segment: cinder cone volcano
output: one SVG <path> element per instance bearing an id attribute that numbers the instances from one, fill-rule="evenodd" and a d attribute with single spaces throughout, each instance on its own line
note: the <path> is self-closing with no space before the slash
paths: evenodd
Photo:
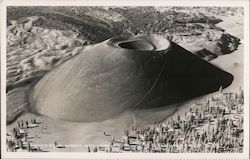
<path id="1" fill-rule="evenodd" d="M 141 35 L 133 37 L 115 37 L 98 44 L 52 70 L 43 77 L 36 85 L 31 99 L 34 106 L 34 111 L 40 114 L 60 119 L 76 122 L 88 122 L 108 119 L 128 109 L 144 109 L 165 106 L 172 103 L 179 102 L 197 96 L 217 91 L 220 86 L 225 87 L 229 86 L 233 79 L 232 75 L 218 68 L 196 56 L 174 43 L 169 41 L 162 36 L 153 34 L 154 35 Z"/>

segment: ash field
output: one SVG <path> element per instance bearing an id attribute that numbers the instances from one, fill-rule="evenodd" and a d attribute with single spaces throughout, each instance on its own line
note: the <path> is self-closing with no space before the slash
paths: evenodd
<path id="1" fill-rule="evenodd" d="M 7 136 L 8 151 L 62 151 L 107 152 L 241 152 L 243 139 L 242 135 L 243 113 L 243 64 L 243 9 L 230 7 L 215 8 L 201 7 L 8 7 L 7 12 Z M 162 142 L 153 138 L 148 146 L 145 138 L 150 137 L 146 133 L 151 131 L 149 127 L 153 126 L 152 132 L 156 132 L 155 127 L 174 118 L 178 121 L 177 125 L 183 123 L 182 119 L 187 118 L 196 128 L 183 129 L 184 132 L 193 129 L 200 136 L 205 136 L 199 129 L 217 134 L 219 133 L 207 127 L 209 123 L 226 132 L 231 133 L 232 137 L 224 139 L 218 137 L 211 141 L 194 141 L 203 146 L 196 147 L 189 144 L 192 140 L 192 134 L 188 146 L 180 148 L 182 143 L 173 138 L 162 150 L 157 147 Z M 224 101 L 220 109 L 214 105 L 207 106 L 200 125 L 194 122 L 187 117 L 186 113 L 192 114 L 193 103 L 202 103 L 206 101 L 215 102 L 210 96 L 217 96 L 217 91 L 225 96 L 225 100 L 220 96 L 219 100 Z M 231 119 L 234 127 L 224 128 L 219 121 L 213 123 L 214 115 L 224 112 L 220 119 Z M 132 137 L 128 132 L 134 133 L 137 137 L 129 144 L 128 138 Z M 226 144 L 229 140 L 239 147 L 231 147 Z M 235 93 L 237 97 L 232 101 L 228 94 Z M 142 134 L 137 132 L 144 132 L 144 140 L 138 138 Z M 173 123 L 166 126 L 169 130 L 173 127 Z M 150 147 L 142 150 L 142 145 Z M 208 117 L 212 114 L 212 118 L 207 121 Z M 178 139 L 184 137 L 180 135 Z"/>

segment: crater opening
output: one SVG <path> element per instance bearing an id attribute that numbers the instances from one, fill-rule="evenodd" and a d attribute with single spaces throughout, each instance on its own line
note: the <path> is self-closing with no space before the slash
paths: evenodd
<path id="1" fill-rule="evenodd" d="M 137 50 L 155 50 L 155 48 L 152 44 L 147 41 L 139 39 L 137 40 L 135 40 L 123 42 L 119 44 L 118 45 L 123 48 Z"/>
<path id="2" fill-rule="evenodd" d="M 141 35 L 138 35 L 132 38 L 124 39 L 126 40 L 116 39 L 112 43 L 119 47 L 126 49 L 129 49 L 143 51 L 156 51 L 165 50 L 169 48 L 170 47 L 170 43 L 165 37 L 161 35 L 151 34 L 146 34 Z"/>

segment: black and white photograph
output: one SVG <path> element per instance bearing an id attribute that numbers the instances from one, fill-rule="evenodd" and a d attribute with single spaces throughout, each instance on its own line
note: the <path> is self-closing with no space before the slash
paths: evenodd
<path id="1" fill-rule="evenodd" d="M 43 3 L 39 4 L 24 1 L 24 3 L 9 3 L 1 4 L 1 126 L 1 147 L 2 157 L 9 158 L 19 158 L 23 154 L 32 158 L 56 154 L 64 156 L 77 154 L 82 157 L 108 156 L 124 157 L 128 156 L 147 157 L 154 157 L 158 156 L 164 158 L 173 157 L 192 158 L 190 156 L 199 154 L 198 158 L 235 157 L 242 159 L 249 159 L 249 34 L 249 1 L 239 1 L 231 4 L 227 1 L 212 5 L 191 1 L 184 3 L 153 3 L 117 3 L 110 1 L 100 3 L 74 3 L 70 1 Z"/>

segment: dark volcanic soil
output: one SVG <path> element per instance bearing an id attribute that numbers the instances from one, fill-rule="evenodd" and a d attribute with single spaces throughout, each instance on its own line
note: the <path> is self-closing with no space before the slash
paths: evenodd
<path id="1" fill-rule="evenodd" d="M 31 104 L 35 112 L 44 115 L 54 118 L 66 120 L 74 122 L 89 122 L 106 120 L 135 107 L 139 109 L 153 109 L 159 107 L 165 107 L 171 104 L 176 104 L 195 97 L 217 91 L 221 86 L 224 88 L 230 85 L 233 79 L 232 75 L 214 66 L 202 59 L 189 52 L 173 42 L 169 43 L 163 36 L 155 35 L 143 35 L 136 37 L 128 38 L 129 43 L 126 48 L 116 47 L 112 42 L 120 43 L 117 37 L 99 44 L 62 64 L 48 73 L 35 85 Z M 155 46 L 169 46 L 162 50 Z"/>

